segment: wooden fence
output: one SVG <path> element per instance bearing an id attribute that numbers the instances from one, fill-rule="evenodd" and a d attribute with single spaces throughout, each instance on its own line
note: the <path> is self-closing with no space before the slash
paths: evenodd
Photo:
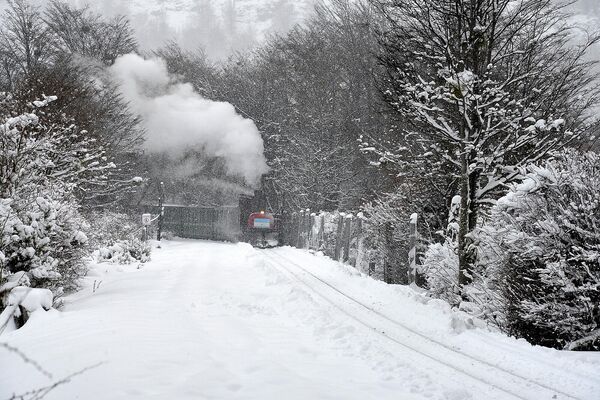
<path id="1" fill-rule="evenodd" d="M 417 243 L 416 214 L 411 216 L 410 225 L 410 248 L 402 255 L 394 241 L 393 227 L 391 223 L 386 223 L 376 234 L 378 240 L 369 240 L 369 234 L 373 235 L 372 228 L 370 234 L 367 228 L 370 221 L 361 214 L 337 212 L 330 213 L 326 212 L 314 213 L 307 209 L 292 214 L 283 220 L 281 226 L 283 226 L 282 237 L 284 244 L 299 248 L 308 249 L 321 252 L 335 260 L 349 264 L 370 275 L 374 275 L 388 283 L 413 283 L 416 275 L 416 249 Z M 382 244 L 379 246 L 374 245 L 375 241 Z"/>

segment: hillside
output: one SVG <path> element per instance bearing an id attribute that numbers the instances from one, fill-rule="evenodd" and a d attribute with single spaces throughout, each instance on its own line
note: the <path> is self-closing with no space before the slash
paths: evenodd
<path id="1" fill-rule="evenodd" d="M 247 49 L 261 42 L 269 33 L 286 32 L 297 23 L 301 22 L 312 12 L 315 0 L 129 0 L 104 0 L 95 2 L 87 0 L 65 0 L 78 8 L 88 4 L 91 8 L 105 15 L 125 15 L 130 18 L 140 44 L 143 49 L 152 49 L 170 40 L 176 40 L 187 48 L 194 49 L 202 45 L 213 58 L 223 58 L 235 51 Z M 43 6 L 48 0 L 32 0 L 35 4 Z M 0 6 L 4 9 L 7 0 L 0 0 Z"/>
<path id="2" fill-rule="evenodd" d="M 168 41 L 176 41 L 189 49 L 204 48 L 210 56 L 216 59 L 223 59 L 235 51 L 242 51 L 261 43 L 269 34 L 286 32 L 297 23 L 301 23 L 309 16 L 318 0 L 103 0 L 99 1 L 81 0 L 64 0 L 71 4 L 80 7 L 88 4 L 94 9 L 106 15 L 127 15 L 131 20 L 141 47 L 146 50 L 154 49 Z M 572 6 L 573 12 L 580 16 L 580 21 L 595 27 L 600 16 L 600 6 L 597 0 L 577 0 Z M 32 0 L 33 3 L 43 6 L 49 0 Z M 7 0 L 0 0 L 0 8 L 4 8 Z"/>

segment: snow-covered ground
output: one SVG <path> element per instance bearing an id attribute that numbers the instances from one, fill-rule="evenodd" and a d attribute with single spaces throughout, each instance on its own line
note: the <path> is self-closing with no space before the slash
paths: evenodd
<path id="1" fill-rule="evenodd" d="M 175 241 L 154 250 L 153 261 L 142 266 L 95 265 L 80 292 L 68 297 L 63 311 L 37 312 L 23 329 L 0 336 L 0 342 L 17 348 L 51 374 L 51 378 L 0 345 L 0 400 L 44 386 L 82 370 L 86 370 L 48 393 L 47 399 L 356 399 L 600 399 L 600 354 L 560 352 L 533 346 L 478 327 L 479 323 L 451 311 L 444 303 L 426 298 L 410 288 L 386 285 L 359 274 L 351 268 L 295 248 L 256 250 L 245 244 L 228 244 L 194 241 Z"/>

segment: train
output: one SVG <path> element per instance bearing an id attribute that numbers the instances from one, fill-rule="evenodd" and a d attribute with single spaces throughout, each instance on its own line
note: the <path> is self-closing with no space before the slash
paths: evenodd
<path id="1" fill-rule="evenodd" d="M 276 218 L 273 214 L 263 210 L 257 212 L 253 212 L 249 215 L 245 231 L 246 241 L 256 248 L 270 248 L 278 246 L 280 241 L 279 236 L 278 223 Z"/>

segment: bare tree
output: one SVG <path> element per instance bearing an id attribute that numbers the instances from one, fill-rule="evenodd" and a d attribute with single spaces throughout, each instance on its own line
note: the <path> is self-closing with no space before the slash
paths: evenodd
<path id="1" fill-rule="evenodd" d="M 87 6 L 80 9 L 74 8 L 61 1 L 53 0 L 46 11 L 44 19 L 48 28 L 56 38 L 54 42 L 57 47 L 57 51 L 80 55 L 92 59 L 99 60 L 105 65 L 111 65 L 118 56 L 134 52 L 138 49 L 133 31 L 127 18 L 121 16 L 117 16 L 109 20 L 102 16 L 91 12 Z"/>
<path id="2" fill-rule="evenodd" d="M 598 86 L 592 73 L 595 62 L 586 57 L 591 46 L 598 42 L 598 35 L 582 35 L 569 22 L 564 6 L 547 0 L 380 0 L 378 6 L 387 21 L 379 36 L 384 50 L 381 60 L 387 72 L 382 81 L 382 94 L 393 111 L 406 117 L 406 125 L 396 128 L 398 146 L 384 146 L 377 150 L 392 162 L 401 162 L 401 153 L 397 147 L 411 146 L 422 159 L 432 159 L 450 166 L 458 182 L 461 198 L 458 246 L 460 265 L 459 280 L 461 284 L 469 283 L 474 254 L 469 235 L 477 224 L 481 207 L 494 199 L 498 191 L 520 176 L 523 166 L 547 156 L 549 152 L 569 144 L 581 134 L 581 128 L 589 123 L 587 111 L 598 102 Z"/>
<path id="3" fill-rule="evenodd" d="M 297 27 L 284 36 L 276 36 L 250 55 L 240 55 L 232 58 L 222 69 L 221 84 L 215 87 L 215 97 L 232 102 L 239 112 L 253 119 L 261 130 L 271 171 L 264 181 L 268 200 L 276 211 L 304 208 L 331 210 L 336 209 L 355 209 L 383 182 L 389 182 L 386 174 L 370 165 L 358 145 L 358 140 L 362 134 L 384 131 L 385 116 L 378 112 L 382 105 L 373 77 L 377 64 L 373 50 L 377 43 L 370 26 L 374 17 L 369 7 L 358 6 L 350 0 L 338 0 L 319 6 L 313 18 L 304 27 Z"/>
<path id="4" fill-rule="evenodd" d="M 3 23 L 0 29 L 0 55 L 4 69 L 6 83 L 10 91 L 13 87 L 17 75 L 26 76 L 39 66 L 49 61 L 53 54 L 52 50 L 52 36 L 44 22 L 39 8 L 33 6 L 26 0 L 8 0 L 8 7 L 3 16 Z"/>

